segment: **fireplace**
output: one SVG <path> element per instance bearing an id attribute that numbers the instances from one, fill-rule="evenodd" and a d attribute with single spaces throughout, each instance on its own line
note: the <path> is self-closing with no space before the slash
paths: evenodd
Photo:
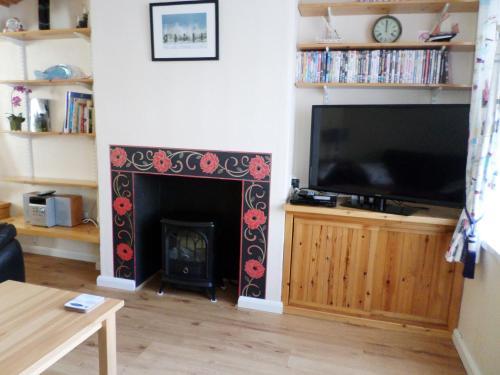
<path id="1" fill-rule="evenodd" d="M 238 295 L 264 299 L 266 288 L 266 272 L 268 237 L 270 180 L 271 176 L 271 154 L 253 153 L 124 146 L 110 146 L 113 221 L 114 277 L 134 280 L 137 287 L 159 270 L 161 263 L 161 227 L 160 222 L 162 218 L 178 219 L 177 215 L 184 207 L 175 207 L 179 194 L 199 199 L 193 205 L 209 210 L 206 215 L 218 208 L 225 208 L 225 201 L 219 197 L 238 196 L 238 207 L 230 212 L 232 216 L 222 216 L 223 225 L 231 226 L 231 230 L 225 232 L 235 236 L 236 251 L 231 251 L 230 256 L 235 258 Z M 216 184 L 215 195 L 205 194 L 210 184 Z M 171 188 L 170 183 L 182 179 L 182 187 Z M 170 200 L 171 208 L 164 208 L 161 203 Z M 213 267 L 217 274 L 218 262 Z"/>
<path id="2" fill-rule="evenodd" d="M 202 222 L 194 221 L 167 219 L 161 219 L 162 233 L 162 271 L 160 288 L 158 294 L 163 295 L 166 283 L 183 286 L 201 288 L 206 288 L 210 293 L 211 301 L 216 302 L 216 294 L 214 274 L 214 239 L 215 223 L 211 221 Z"/>

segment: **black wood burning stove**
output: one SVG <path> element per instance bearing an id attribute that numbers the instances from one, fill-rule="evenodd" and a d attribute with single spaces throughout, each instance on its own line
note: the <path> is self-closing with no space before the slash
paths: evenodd
<path id="1" fill-rule="evenodd" d="M 162 273 L 161 284 L 159 294 L 163 294 L 165 283 L 177 284 L 178 286 L 205 288 L 210 292 L 211 302 L 216 302 L 216 298 L 214 276 L 214 239 L 215 223 L 211 221 L 206 222 L 186 221 L 182 221 L 170 219 L 161 219 L 162 231 Z"/>

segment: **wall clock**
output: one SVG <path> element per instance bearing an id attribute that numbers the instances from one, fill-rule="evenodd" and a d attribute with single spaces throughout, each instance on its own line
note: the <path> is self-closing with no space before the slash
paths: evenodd
<path id="1" fill-rule="evenodd" d="M 380 43 L 391 43 L 397 41 L 401 35 L 402 31 L 402 27 L 400 21 L 396 18 L 392 16 L 387 15 L 381 17 L 375 21 L 372 31 L 373 38 Z"/>

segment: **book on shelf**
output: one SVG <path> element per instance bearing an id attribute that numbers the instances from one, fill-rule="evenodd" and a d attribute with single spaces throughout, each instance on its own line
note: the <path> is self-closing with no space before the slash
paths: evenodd
<path id="1" fill-rule="evenodd" d="M 92 94 L 69 91 L 66 94 L 66 115 L 63 132 L 68 134 L 73 133 L 78 133 L 93 134 L 95 131 L 95 118 Z"/>
<path id="2" fill-rule="evenodd" d="M 381 50 L 374 50 L 320 51 L 306 51 L 297 53 L 296 68 L 296 81 L 307 83 L 385 83 L 408 84 L 437 84 L 449 82 L 448 61 L 448 51 L 426 49 L 416 50 Z"/>

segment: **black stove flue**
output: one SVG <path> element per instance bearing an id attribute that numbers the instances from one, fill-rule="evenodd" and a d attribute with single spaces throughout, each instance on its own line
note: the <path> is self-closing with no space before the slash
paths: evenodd
<path id="1" fill-rule="evenodd" d="M 161 220 L 162 232 L 162 271 L 161 284 L 159 293 L 163 294 L 166 283 L 187 287 L 206 288 L 210 293 L 211 301 L 216 302 L 214 267 L 214 253 L 215 221 L 210 221 L 182 220 L 166 218 Z"/>

